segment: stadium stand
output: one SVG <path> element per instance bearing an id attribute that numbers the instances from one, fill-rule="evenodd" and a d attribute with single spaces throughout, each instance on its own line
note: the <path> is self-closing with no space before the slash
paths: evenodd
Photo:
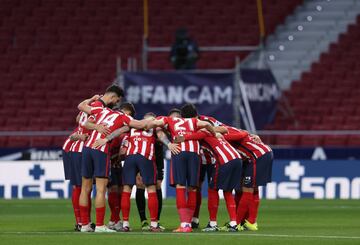
<path id="1" fill-rule="evenodd" d="M 294 113 L 299 126 L 294 126 L 294 120 L 289 118 L 284 117 L 282 113 L 278 113 L 273 124 L 267 127 L 267 129 L 294 129 L 305 130 L 309 129 L 314 130 L 358 130 L 360 123 L 359 111 L 360 99 L 359 95 L 360 89 L 358 84 L 359 72 L 360 46 L 357 41 L 360 41 L 360 16 L 358 16 L 356 24 L 353 24 L 348 27 L 347 33 L 340 35 L 339 41 L 330 45 L 329 52 L 321 54 L 319 62 L 313 63 L 309 72 L 303 73 L 300 80 L 292 82 L 290 90 L 284 92 L 289 101 Z M 356 146 L 360 146 L 360 136 L 355 136 L 341 135 L 333 136 L 277 136 L 273 143 L 281 145 L 314 145 L 337 146 L 351 145 Z"/>
<path id="2" fill-rule="evenodd" d="M 174 36 L 175 32 L 178 27 L 185 27 L 189 30 L 190 34 L 199 46 L 226 46 L 259 45 L 259 32 L 257 12 L 257 7 L 254 1 L 250 0 L 238 1 L 234 0 L 226 1 L 226 4 L 220 1 L 213 0 L 201 1 L 193 1 L 189 0 L 181 1 L 168 1 L 168 5 L 164 6 L 162 0 L 153 0 L 150 6 L 150 33 L 149 46 L 171 46 L 174 40 Z M 302 0 L 289 1 L 281 0 L 272 0 L 268 1 L 263 1 L 264 7 L 264 15 L 267 34 L 273 33 L 275 27 L 284 21 L 287 15 L 293 12 L 296 6 L 303 2 Z M 248 54 L 243 52 L 203 52 L 196 68 L 203 69 L 233 68 L 235 64 L 235 56 L 243 58 Z M 151 53 L 149 59 L 148 69 L 171 69 L 171 63 L 168 62 L 169 57 L 169 53 Z M 174 16 L 174 12 L 181 13 Z"/>
<path id="3" fill-rule="evenodd" d="M 32 130 L 70 130 L 75 124 L 76 106 L 80 99 L 103 90 L 115 76 L 116 55 L 123 58 L 140 56 L 143 24 L 142 1 L 124 0 L 49 0 L 0 0 L 0 96 L 2 100 L 0 112 L 0 124 L 3 131 Z M 174 30 L 180 26 L 186 26 L 200 45 L 254 45 L 258 43 L 258 32 L 256 6 L 252 0 L 240 1 L 228 1 L 226 5 L 216 0 L 199 1 L 166 1 L 152 0 L 150 7 L 150 45 L 171 46 Z M 302 0 L 291 1 L 283 0 L 264 1 L 264 10 L 267 30 L 270 34 Z M 50 139 L 39 137 L 26 138 L 22 137 L 1 137 L 0 146 L 16 147 L 61 145 L 64 137 L 54 137 Z M 203 53 L 198 68 L 231 68 L 234 64 L 234 53 Z M 151 54 L 148 68 L 159 69 L 171 68 L 167 54 Z"/>

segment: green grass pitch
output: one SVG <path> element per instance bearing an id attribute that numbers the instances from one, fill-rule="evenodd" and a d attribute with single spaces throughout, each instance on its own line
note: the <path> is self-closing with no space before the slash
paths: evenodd
<path id="1" fill-rule="evenodd" d="M 192 245 L 199 244 L 203 245 L 212 244 L 216 245 L 247 244 L 328 244 L 360 244 L 360 204 L 358 200 L 270 200 L 262 200 L 258 221 L 260 230 L 256 232 L 247 231 L 235 233 L 207 233 L 196 231 L 190 234 L 175 234 L 170 232 L 179 224 L 174 199 L 168 199 L 163 202 L 162 224 L 167 228 L 167 232 L 161 233 L 152 233 L 140 232 L 140 226 L 135 203 L 132 202 L 130 223 L 134 232 L 126 233 L 104 234 L 84 234 L 72 231 L 74 220 L 70 200 L 0 200 L 0 245 L 13 244 L 39 245 L 44 244 L 77 244 L 81 245 L 100 244 L 118 244 L 165 245 L 183 244 Z M 221 200 L 218 217 L 219 225 L 228 220 L 224 202 Z M 201 226 L 205 226 L 207 222 L 207 203 L 204 199 L 201 211 Z"/>

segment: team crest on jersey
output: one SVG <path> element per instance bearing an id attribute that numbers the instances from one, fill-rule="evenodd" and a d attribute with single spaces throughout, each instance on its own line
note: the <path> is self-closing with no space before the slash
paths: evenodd
<path id="1" fill-rule="evenodd" d="M 244 179 L 244 184 L 250 184 L 251 182 L 251 176 L 246 176 Z"/>

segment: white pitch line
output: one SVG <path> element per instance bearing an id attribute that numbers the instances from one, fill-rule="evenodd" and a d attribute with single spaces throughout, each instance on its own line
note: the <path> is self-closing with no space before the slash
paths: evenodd
<path id="1" fill-rule="evenodd" d="M 335 236 L 329 235 L 331 236 L 323 235 L 298 235 L 276 234 L 259 234 L 243 232 L 235 233 L 225 233 L 221 232 L 213 233 L 176 233 L 166 232 L 162 233 L 140 232 L 131 232 L 125 233 L 121 232 L 113 233 L 90 233 L 66 232 L 67 231 L 61 232 L 51 231 L 47 232 L 37 231 L 32 232 L 0 232 L 0 235 L 56 235 L 58 234 L 63 235 L 67 235 L 71 234 L 75 235 L 79 234 L 80 235 L 101 235 L 99 234 L 112 235 L 118 234 L 125 235 L 171 235 L 194 236 L 240 236 L 267 237 L 290 238 L 307 238 L 330 239 L 341 239 L 360 240 L 360 236 Z"/>

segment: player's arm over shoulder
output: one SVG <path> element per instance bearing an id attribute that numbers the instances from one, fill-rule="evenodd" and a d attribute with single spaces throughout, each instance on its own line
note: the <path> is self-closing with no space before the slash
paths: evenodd
<path id="1" fill-rule="evenodd" d="M 215 136 L 216 134 L 215 130 L 214 129 L 214 128 L 211 123 L 205 121 L 199 120 L 197 118 L 197 129 L 201 129 L 204 128 L 208 130 L 211 134 Z"/>
<path id="2" fill-rule="evenodd" d="M 159 117 L 158 117 L 154 120 L 148 121 L 147 124 L 146 129 L 156 128 L 158 127 L 162 127 L 166 125 L 167 123 L 167 117 L 163 117 L 161 116 Z"/>
<path id="3" fill-rule="evenodd" d="M 102 110 L 102 107 L 98 107 L 97 105 L 93 106 L 89 105 L 93 102 L 99 99 L 100 97 L 99 95 L 95 95 L 89 99 L 87 99 L 79 103 L 78 108 L 79 110 L 84 112 L 88 114 L 93 114 L 98 112 L 98 108 L 101 108 Z"/>

